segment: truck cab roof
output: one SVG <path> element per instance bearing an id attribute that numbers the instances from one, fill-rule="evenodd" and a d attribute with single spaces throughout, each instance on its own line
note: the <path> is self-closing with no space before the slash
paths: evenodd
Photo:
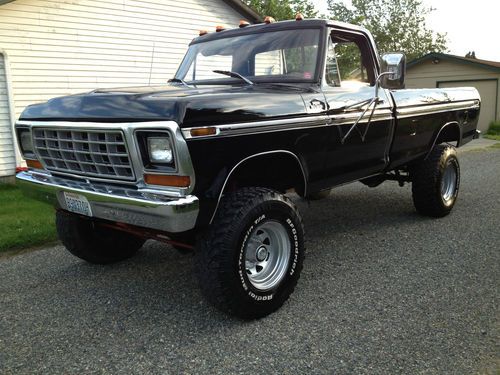
<path id="1" fill-rule="evenodd" d="M 357 31 L 367 35 L 371 40 L 372 38 L 370 32 L 363 27 L 338 21 L 323 19 L 307 19 L 298 21 L 294 20 L 289 20 L 269 23 L 251 24 L 242 28 L 227 29 L 217 32 L 211 32 L 201 36 L 194 38 L 190 45 L 213 40 L 243 35 L 248 34 L 269 32 L 272 31 L 278 31 L 290 29 L 307 28 L 312 28 L 333 27 L 341 29 Z"/>

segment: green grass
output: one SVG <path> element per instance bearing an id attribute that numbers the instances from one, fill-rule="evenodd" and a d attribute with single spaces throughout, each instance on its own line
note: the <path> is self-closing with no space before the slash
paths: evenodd
<path id="1" fill-rule="evenodd" d="M 495 121 L 497 122 L 491 122 L 488 130 L 484 136 L 484 138 L 496 140 L 500 141 L 500 121 Z"/>
<path id="2" fill-rule="evenodd" d="M 483 137 L 489 139 L 500 141 L 500 135 L 494 135 L 486 133 Z"/>
<path id="3" fill-rule="evenodd" d="M 24 196 L 18 188 L 12 185 L 0 185 L 0 252 L 37 246 L 57 240 L 54 221 L 55 215 L 54 208 L 45 203 L 33 200 Z"/>

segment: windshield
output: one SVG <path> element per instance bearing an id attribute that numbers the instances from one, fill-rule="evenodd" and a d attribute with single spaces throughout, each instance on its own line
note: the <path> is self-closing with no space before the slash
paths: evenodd
<path id="1" fill-rule="evenodd" d="M 214 40 L 194 44 L 190 46 L 184 59 L 175 76 L 176 79 L 180 79 L 188 83 L 205 84 L 227 83 L 227 81 L 235 81 L 234 77 L 225 77 L 212 71 L 218 70 L 235 72 L 255 82 L 301 82 L 314 80 L 316 75 L 320 35 L 320 29 L 298 29 L 245 35 Z"/>

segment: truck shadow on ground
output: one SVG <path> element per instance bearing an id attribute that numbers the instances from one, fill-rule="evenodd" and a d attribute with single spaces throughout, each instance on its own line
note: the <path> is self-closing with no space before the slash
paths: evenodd
<path id="1" fill-rule="evenodd" d="M 62 270 L 61 276 L 68 283 L 79 287 L 70 291 L 81 295 L 77 298 L 87 300 L 89 293 L 97 298 L 87 301 L 93 307 L 88 311 L 105 310 L 109 312 L 118 311 L 127 311 L 131 314 L 138 313 L 148 316 L 171 315 L 190 323 L 206 327 L 209 320 L 215 319 L 224 321 L 229 324 L 238 322 L 209 307 L 201 297 L 193 271 L 193 255 L 180 254 L 170 246 L 148 241 L 138 255 L 130 260 L 109 266 L 98 266 L 87 264 L 69 255 L 71 264 Z M 366 241 L 370 242 L 382 232 L 399 230 L 418 221 L 430 219 L 421 218 L 414 212 L 409 192 L 395 188 L 393 193 L 379 192 L 359 186 L 353 189 L 340 189 L 324 200 L 309 202 L 302 201 L 296 202 L 304 217 L 307 238 L 308 253 L 314 253 L 314 260 L 307 260 L 304 272 L 314 272 L 310 267 L 321 264 L 330 263 L 334 268 L 346 255 L 346 251 L 350 251 L 349 256 L 361 259 L 372 256 L 380 256 L 366 250 L 367 247 L 373 250 L 373 245 L 360 246 L 352 250 L 347 246 L 343 246 L 343 242 Z M 101 305 L 105 299 L 105 306 Z"/>

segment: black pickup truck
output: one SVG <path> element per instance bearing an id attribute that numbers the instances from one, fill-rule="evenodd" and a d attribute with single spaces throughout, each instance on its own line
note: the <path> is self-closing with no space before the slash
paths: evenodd
<path id="1" fill-rule="evenodd" d="M 27 194 L 55 204 L 57 231 L 62 242 L 72 254 L 92 263 L 106 264 L 132 257 L 148 238 L 172 243 L 175 248 L 195 251 L 195 267 L 204 296 L 219 308 L 244 319 L 263 317 L 279 308 L 291 295 L 299 278 L 304 258 L 304 232 L 301 216 L 287 194 L 293 192 L 306 199 L 317 198 L 333 187 L 357 180 L 374 187 L 386 180 L 412 183 L 413 202 L 419 213 L 433 217 L 447 216 L 456 202 L 461 174 L 455 148 L 476 138 L 480 103 L 478 92 L 472 88 L 444 89 L 404 89 L 405 56 L 396 52 L 379 57 L 369 31 L 352 25 L 325 20 L 300 20 L 294 21 L 272 22 L 202 34 L 193 40 L 174 78 L 163 86 L 108 89 L 54 99 L 27 107 L 15 124 L 19 145 L 29 169 L 17 175 L 17 182 Z"/>

